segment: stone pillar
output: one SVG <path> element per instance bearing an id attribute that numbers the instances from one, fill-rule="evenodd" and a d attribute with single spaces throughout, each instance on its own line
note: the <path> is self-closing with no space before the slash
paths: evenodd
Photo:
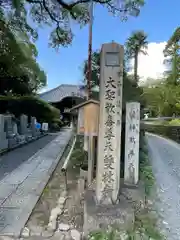
<path id="1" fill-rule="evenodd" d="M 20 118 L 20 134 L 23 135 L 27 134 L 27 128 L 28 120 L 28 116 L 24 115 L 21 115 Z"/>
<path id="2" fill-rule="evenodd" d="M 8 137 L 12 135 L 13 134 L 12 121 L 12 116 L 10 115 L 4 115 L 4 129 L 6 133 L 7 138 Z"/>
<path id="3" fill-rule="evenodd" d="M 32 137 L 35 137 L 36 135 L 36 122 L 37 122 L 35 117 L 31 117 L 31 125 Z"/>
<path id="4" fill-rule="evenodd" d="M 98 147 L 98 152 L 96 180 L 97 181 L 96 192 L 96 198 L 99 203 L 115 203 L 117 200 L 120 184 L 120 154 L 121 138 L 122 96 L 123 72 L 123 57 L 124 51 L 122 46 L 116 43 L 112 42 L 113 43 L 103 44 L 101 52 L 101 60 L 100 83 L 100 111 L 99 124 Z"/>
<path id="5" fill-rule="evenodd" d="M 5 124 L 4 119 L 4 115 L 0 114 L 0 151 L 8 148 L 8 140 L 6 138 L 6 132 L 4 130 L 4 122 Z"/>
<path id="6" fill-rule="evenodd" d="M 139 177 L 139 141 L 140 121 L 140 103 L 138 102 L 130 102 L 126 104 L 126 124 L 125 145 L 125 163 L 124 180 L 126 184 L 131 184 L 133 185 L 138 183 Z"/>
<path id="7" fill-rule="evenodd" d="M 4 132 L 4 117 L 1 113 L 0 116 L 0 133 Z"/>

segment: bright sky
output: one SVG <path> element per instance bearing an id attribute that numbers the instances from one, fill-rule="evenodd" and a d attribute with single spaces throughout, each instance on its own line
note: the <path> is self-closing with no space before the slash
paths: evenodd
<path id="1" fill-rule="evenodd" d="M 150 77 L 154 78 L 159 76 L 164 71 L 163 58 L 163 50 L 166 42 L 170 37 L 175 29 L 180 23 L 180 17 L 179 13 L 180 5 L 180 0 L 146 0 L 146 5 L 142 8 L 140 16 L 137 18 L 131 18 L 126 22 L 121 22 L 120 19 L 114 17 L 104 8 L 100 6 L 95 6 L 94 16 L 95 18 L 93 28 L 93 50 L 100 49 L 102 44 L 113 40 L 123 45 L 133 30 L 144 30 L 148 35 L 149 46 L 148 51 L 148 56 L 139 56 L 139 67 L 138 72 L 141 78 L 145 78 Z M 87 59 L 88 47 L 88 28 L 87 26 L 81 29 L 77 25 L 73 28 L 75 36 L 72 45 L 67 48 L 61 48 L 58 54 L 55 50 L 48 47 L 49 30 L 45 28 L 39 31 L 39 39 L 37 43 L 37 47 L 39 52 L 38 61 L 47 74 L 48 82 L 48 86 L 43 91 L 53 88 L 61 84 L 77 84 L 81 83 L 82 75 L 82 64 L 85 59 Z"/>

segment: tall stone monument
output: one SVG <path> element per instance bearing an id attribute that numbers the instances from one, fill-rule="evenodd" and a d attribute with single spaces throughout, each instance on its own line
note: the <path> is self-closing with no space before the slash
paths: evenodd
<path id="1" fill-rule="evenodd" d="M 13 128 L 12 119 L 12 115 L 6 114 L 8 115 L 3 115 L 4 117 L 4 129 L 6 133 L 7 138 L 11 137 L 13 134 Z"/>
<path id="2" fill-rule="evenodd" d="M 37 133 L 36 128 L 36 123 L 37 121 L 35 117 L 31 117 L 31 125 L 32 137 L 36 137 L 37 134 L 35 133 Z"/>
<path id="3" fill-rule="evenodd" d="M 28 123 L 28 116 L 27 116 L 23 114 L 23 115 L 20 116 L 20 134 L 22 135 L 26 135 L 28 131 L 27 127 Z"/>
<path id="4" fill-rule="evenodd" d="M 6 138 L 6 132 L 4 130 L 4 115 L 0 114 L 0 151 L 8 148 L 8 140 Z"/>
<path id="5" fill-rule="evenodd" d="M 99 125 L 98 148 L 97 171 L 96 177 L 97 176 L 96 194 L 97 202 L 102 203 L 108 204 L 115 203 L 117 200 L 120 184 L 120 163 L 121 129 L 122 105 L 122 95 L 123 73 L 123 57 L 124 53 L 123 46 L 113 42 L 112 43 L 104 44 L 102 46 L 101 55 L 100 88 L 100 110 Z"/>
<path id="6" fill-rule="evenodd" d="M 125 144 L 125 165 L 124 180 L 126 184 L 131 184 L 133 185 L 138 183 L 139 177 L 139 141 L 140 121 L 140 103 L 138 102 L 130 102 L 126 104 L 126 123 Z"/>

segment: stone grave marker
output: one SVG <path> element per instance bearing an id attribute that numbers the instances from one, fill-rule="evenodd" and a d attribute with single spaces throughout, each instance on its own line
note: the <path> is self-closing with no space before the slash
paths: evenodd
<path id="1" fill-rule="evenodd" d="M 13 124 L 13 133 L 17 135 L 18 135 L 18 130 L 17 123 L 15 121 Z"/>
<path id="2" fill-rule="evenodd" d="M 36 137 L 37 134 L 35 133 L 37 132 L 36 129 L 36 124 L 37 122 L 35 117 L 31 117 L 31 125 L 32 137 Z"/>
<path id="3" fill-rule="evenodd" d="M 12 115 L 4 115 L 4 129 L 6 133 L 7 137 L 8 139 L 8 137 L 12 137 L 13 133 L 13 128 L 12 119 Z"/>
<path id="4" fill-rule="evenodd" d="M 0 133 L 4 132 L 4 115 L 0 114 Z"/>
<path id="5" fill-rule="evenodd" d="M 0 151 L 8 148 L 8 140 L 6 138 L 6 132 L 4 130 L 4 115 L 0 114 Z"/>
<path id="6" fill-rule="evenodd" d="M 28 116 L 27 116 L 23 114 L 23 115 L 20 116 L 20 134 L 22 135 L 26 135 L 28 131 L 27 130 L 28 120 Z"/>
<path id="7" fill-rule="evenodd" d="M 126 123 L 125 144 L 125 167 L 124 180 L 126 184 L 131 184 L 133 185 L 138 183 L 139 177 L 139 141 L 140 121 L 140 103 L 138 102 L 130 102 L 126 104 Z"/>
<path id="8" fill-rule="evenodd" d="M 104 44 L 102 45 L 101 56 L 101 62 L 100 85 L 100 106 L 99 125 L 98 148 L 97 171 L 97 175 L 96 198 L 99 203 L 105 203 L 109 204 L 117 202 L 120 184 L 120 156 L 121 134 L 121 127 L 122 105 L 122 95 L 123 73 L 123 46 L 113 42 L 112 43 Z"/>
<path id="9" fill-rule="evenodd" d="M 48 130 L 48 123 L 43 122 L 42 125 L 42 130 L 45 132 L 49 131 Z"/>

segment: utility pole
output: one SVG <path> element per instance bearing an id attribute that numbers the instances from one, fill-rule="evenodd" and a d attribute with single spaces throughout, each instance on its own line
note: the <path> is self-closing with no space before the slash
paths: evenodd
<path id="1" fill-rule="evenodd" d="M 88 54 L 88 70 L 87 89 L 88 87 L 87 92 L 88 92 L 87 97 L 89 100 L 91 97 L 91 90 L 92 74 L 92 34 L 93 18 L 93 0 L 91 0 L 89 8 L 89 19 L 90 17 L 89 24 L 89 37 Z"/>
<path id="2" fill-rule="evenodd" d="M 92 33 L 93 17 L 93 0 L 90 1 L 89 10 L 89 34 L 88 51 L 88 63 L 87 80 L 87 99 L 88 101 L 91 97 L 91 89 L 92 73 Z M 84 149 L 87 153 L 88 151 L 88 136 L 84 136 Z"/>

